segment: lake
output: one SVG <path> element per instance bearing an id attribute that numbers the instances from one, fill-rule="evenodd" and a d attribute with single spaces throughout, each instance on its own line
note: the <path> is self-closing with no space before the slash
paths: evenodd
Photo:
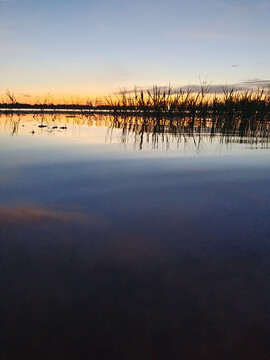
<path id="1" fill-rule="evenodd" d="M 270 350 L 270 126 L 264 123 L 255 124 L 248 120 L 238 120 L 232 123 L 216 123 L 210 119 L 192 121 L 188 119 L 152 119 L 108 115 L 40 114 L 0 115 L 0 192 L 1 292 L 2 342 L 0 356 L 1 360 L 13 359 L 28 360 L 69 359 L 152 360 L 205 359 L 270 359 Z"/>

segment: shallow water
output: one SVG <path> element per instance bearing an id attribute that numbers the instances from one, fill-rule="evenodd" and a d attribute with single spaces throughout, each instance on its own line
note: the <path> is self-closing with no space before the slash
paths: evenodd
<path id="1" fill-rule="evenodd" d="M 270 355 L 270 152 L 268 144 L 268 132 L 260 127 L 252 130 L 211 128 L 211 121 L 193 125 L 174 122 L 102 116 L 53 116 L 0 116 L 0 200 L 1 277 L 2 342 L 1 359 L 262 359 L 268 359 Z"/>

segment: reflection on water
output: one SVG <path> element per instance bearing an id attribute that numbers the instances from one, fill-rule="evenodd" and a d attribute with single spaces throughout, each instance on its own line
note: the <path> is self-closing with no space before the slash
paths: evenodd
<path id="1" fill-rule="evenodd" d="M 39 135 L 58 135 L 66 130 L 69 135 L 77 135 L 80 128 L 87 129 L 90 136 L 92 127 L 106 128 L 107 130 L 105 134 L 104 141 L 114 141 L 114 132 L 116 132 L 119 143 L 126 144 L 131 141 L 135 148 L 142 150 L 145 145 L 150 145 L 152 149 L 157 149 L 161 144 L 165 144 L 166 148 L 170 148 L 171 143 L 182 144 L 192 143 L 195 149 L 199 150 L 206 140 L 209 143 L 231 144 L 235 143 L 248 144 L 255 147 L 268 148 L 269 144 L 270 121 L 256 121 L 252 118 L 216 118 L 194 119 L 187 118 L 175 119 L 160 119 L 145 117 L 122 116 L 100 115 L 77 115 L 43 114 L 38 114 L 34 115 L 8 115 L 0 117 L 0 132 L 8 132 L 12 135 L 16 135 L 28 133 Z"/>
<path id="2" fill-rule="evenodd" d="M 0 221 L 1 267 L 0 271 L 2 332 L 1 359 L 33 360 L 38 359 L 176 359 L 268 359 L 270 355 L 270 264 L 269 260 L 270 250 L 270 171 L 268 142 L 269 124 L 237 119 L 212 121 L 164 120 L 102 116 L 26 116 L 0 117 Z"/>

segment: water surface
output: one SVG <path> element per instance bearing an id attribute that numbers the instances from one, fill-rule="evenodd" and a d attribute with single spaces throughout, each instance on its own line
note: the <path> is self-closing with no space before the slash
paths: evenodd
<path id="1" fill-rule="evenodd" d="M 1 277 L 2 341 L 1 359 L 219 359 L 268 359 L 270 355 L 270 211 L 270 152 L 268 144 L 268 124 L 247 125 L 214 126 L 210 120 L 192 122 L 105 116 L 26 115 L 0 116 L 0 200 Z"/>

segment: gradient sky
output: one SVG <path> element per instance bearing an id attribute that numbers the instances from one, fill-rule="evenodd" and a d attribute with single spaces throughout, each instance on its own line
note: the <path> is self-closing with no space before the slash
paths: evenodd
<path id="1" fill-rule="evenodd" d="M 270 80 L 270 0 L 260 0 L 197 0 L 193 1 L 171 0 L 45 0 L 0 0 L 0 98 L 8 89 L 17 94 L 32 95 L 50 93 L 60 96 L 80 95 L 85 96 L 105 95 L 117 91 L 121 88 L 133 88 L 134 84 L 140 86 L 165 85 L 171 82 L 174 86 L 199 83 L 199 78 L 208 80 L 215 84 L 237 84 L 248 81 Z"/>

